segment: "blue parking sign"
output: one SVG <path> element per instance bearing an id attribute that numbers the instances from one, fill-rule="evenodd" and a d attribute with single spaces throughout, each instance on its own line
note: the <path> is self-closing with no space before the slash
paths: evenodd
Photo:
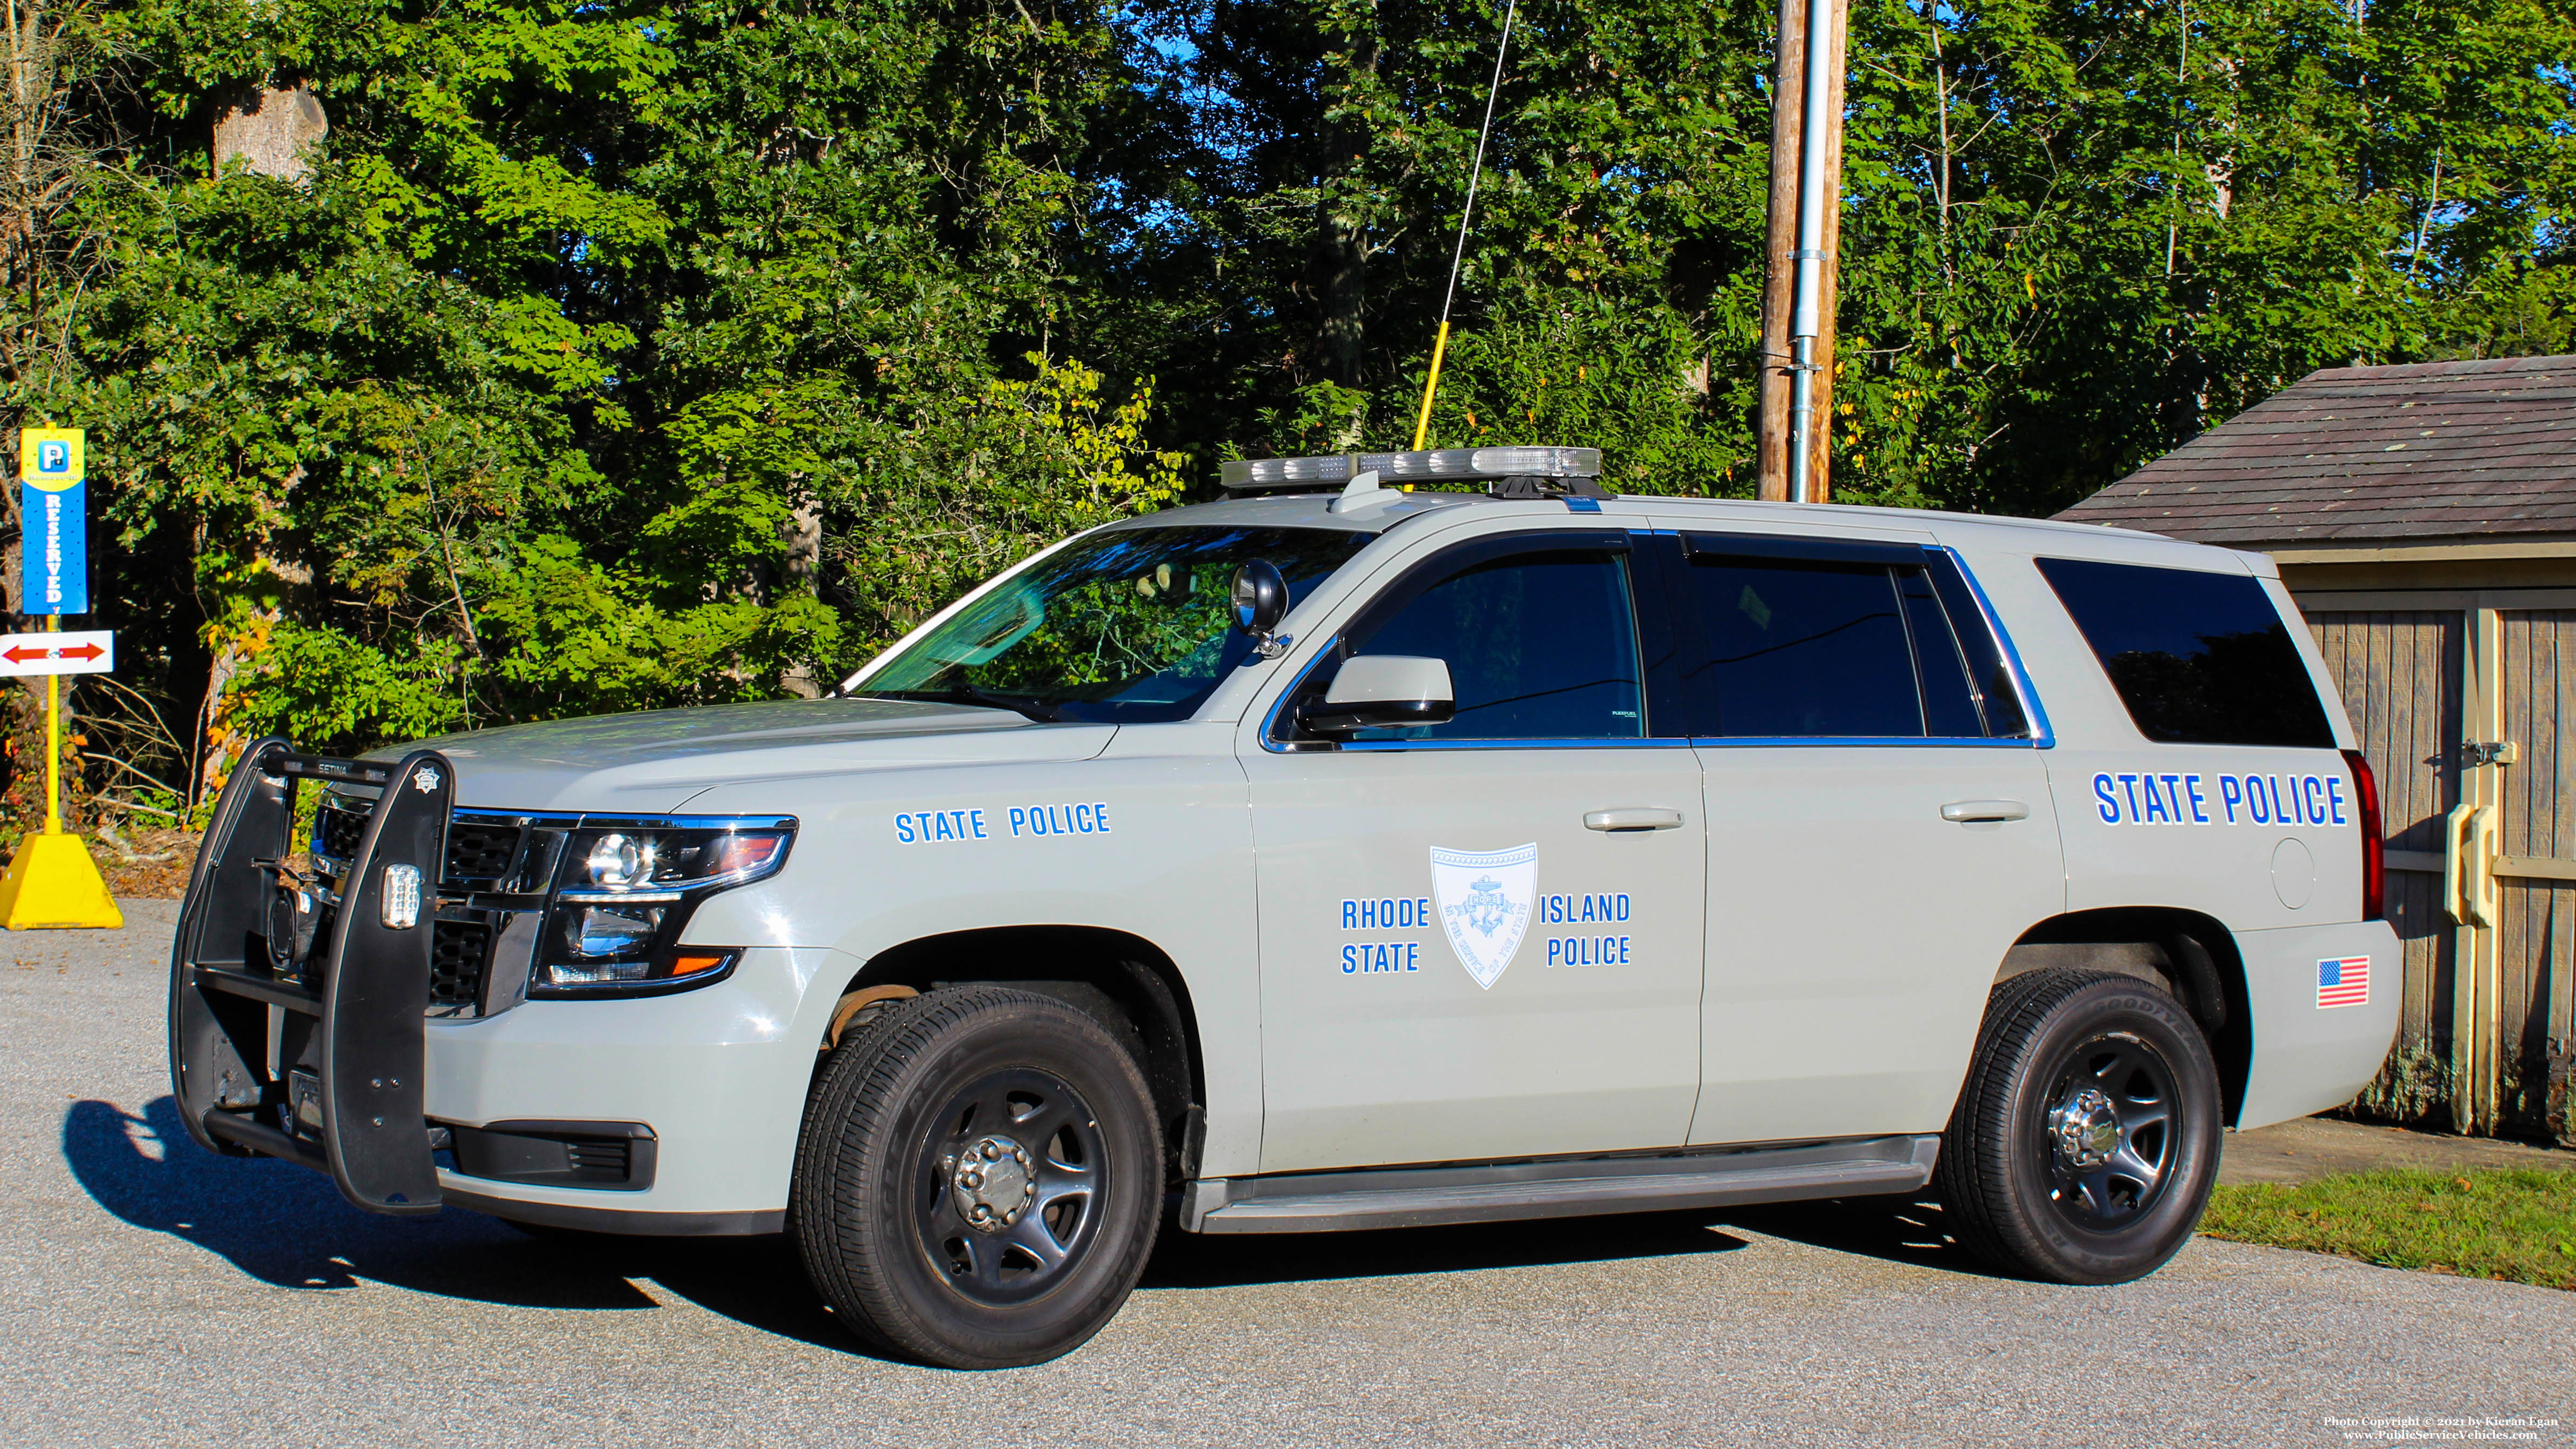
<path id="1" fill-rule="evenodd" d="M 22 613 L 30 615 L 87 614 L 85 439 L 81 429 L 22 429 L 21 446 L 22 510 Z"/>

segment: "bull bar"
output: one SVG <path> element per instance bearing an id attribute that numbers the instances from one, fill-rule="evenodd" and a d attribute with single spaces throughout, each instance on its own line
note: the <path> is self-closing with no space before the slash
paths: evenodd
<path id="1" fill-rule="evenodd" d="M 172 1091 L 192 1138 L 218 1155 L 275 1157 L 328 1173 L 351 1204 L 374 1213 L 423 1216 L 441 1209 L 434 1125 L 425 1117 L 425 1028 L 433 961 L 433 928 L 454 794 L 454 770 L 435 750 L 415 750 L 393 763 L 302 754 L 283 738 L 268 736 L 249 746 L 224 786 L 190 879 L 173 947 L 169 1001 Z M 357 848 L 334 885 L 289 858 L 299 779 L 377 790 Z"/>

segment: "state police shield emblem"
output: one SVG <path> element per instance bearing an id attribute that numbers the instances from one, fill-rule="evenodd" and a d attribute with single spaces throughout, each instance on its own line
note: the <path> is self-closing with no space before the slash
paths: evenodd
<path id="1" fill-rule="evenodd" d="M 1537 845 L 1533 842 L 1506 851 L 1470 852 L 1431 847 L 1430 856 L 1434 893 L 1447 937 L 1462 965 L 1482 988 L 1489 989 L 1511 963 L 1530 920 L 1535 899 L 1535 860 Z"/>

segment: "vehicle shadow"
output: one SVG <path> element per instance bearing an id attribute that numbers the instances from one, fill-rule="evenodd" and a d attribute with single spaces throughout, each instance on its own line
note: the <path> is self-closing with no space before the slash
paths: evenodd
<path id="1" fill-rule="evenodd" d="M 585 1262 L 625 1278 L 640 1278 L 702 1309 L 761 1332 L 791 1338 L 826 1350 L 876 1356 L 840 1325 L 812 1286 L 791 1238 L 783 1234 L 740 1237 L 671 1238 L 576 1233 L 553 1244 L 567 1260 Z"/>
<path id="2" fill-rule="evenodd" d="M 600 1265 L 568 1259 L 493 1218 L 452 1208 L 432 1218 L 402 1219 L 367 1214 L 347 1204 L 328 1177 L 272 1158 L 220 1158 L 189 1138 L 173 1099 L 164 1095 L 135 1115 L 108 1101 L 74 1102 L 62 1128 L 62 1152 L 77 1182 L 101 1207 L 127 1224 L 179 1238 L 222 1257 L 244 1273 L 272 1286 L 324 1290 L 350 1287 L 365 1279 L 450 1296 L 526 1307 L 600 1309 L 653 1307 L 651 1298 Z"/>
<path id="3" fill-rule="evenodd" d="M 1977 1276 L 1993 1275 L 1949 1236 L 1940 1204 L 1926 1195 L 1806 1201 L 1721 1209 L 1702 1216 L 1729 1226 L 1830 1250 Z"/>
<path id="4" fill-rule="evenodd" d="M 353 1209 L 323 1175 L 269 1158 L 220 1158 L 189 1139 L 172 1098 L 164 1096 L 135 1114 L 102 1099 L 74 1103 L 64 1121 L 61 1150 L 78 1183 L 100 1206 L 125 1223 L 190 1242 L 267 1285 L 328 1291 L 370 1281 L 462 1299 L 546 1309 L 648 1309 L 659 1305 L 637 1279 L 744 1326 L 840 1352 L 867 1353 L 822 1304 L 786 1236 L 698 1239 L 527 1232 L 482 1214 L 451 1207 L 432 1218 L 394 1219 Z M 1884 1198 L 1755 1207 L 1339 1233 L 1207 1236 L 1165 1230 L 1139 1287 L 1182 1290 L 1730 1253 L 1749 1245 L 1729 1227 L 1835 1250 L 1963 1272 L 1980 1270 L 1942 1234 L 1937 1205 Z"/>
<path id="5" fill-rule="evenodd" d="M 1191 1235 L 1166 1226 L 1140 1288 L 1199 1288 L 1556 1265 L 1729 1252 L 1747 1246 L 1745 1240 L 1717 1230 L 1706 1212 L 1672 1212 L 1331 1233 L 1235 1235 Z"/>

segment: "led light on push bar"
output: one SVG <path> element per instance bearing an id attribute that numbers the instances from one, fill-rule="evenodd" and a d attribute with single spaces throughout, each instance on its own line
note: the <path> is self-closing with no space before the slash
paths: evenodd
<path id="1" fill-rule="evenodd" d="M 382 924 L 389 929 L 412 929 L 418 924 L 421 904 L 422 872 L 418 867 L 406 864 L 390 864 L 384 870 L 381 915 Z"/>

